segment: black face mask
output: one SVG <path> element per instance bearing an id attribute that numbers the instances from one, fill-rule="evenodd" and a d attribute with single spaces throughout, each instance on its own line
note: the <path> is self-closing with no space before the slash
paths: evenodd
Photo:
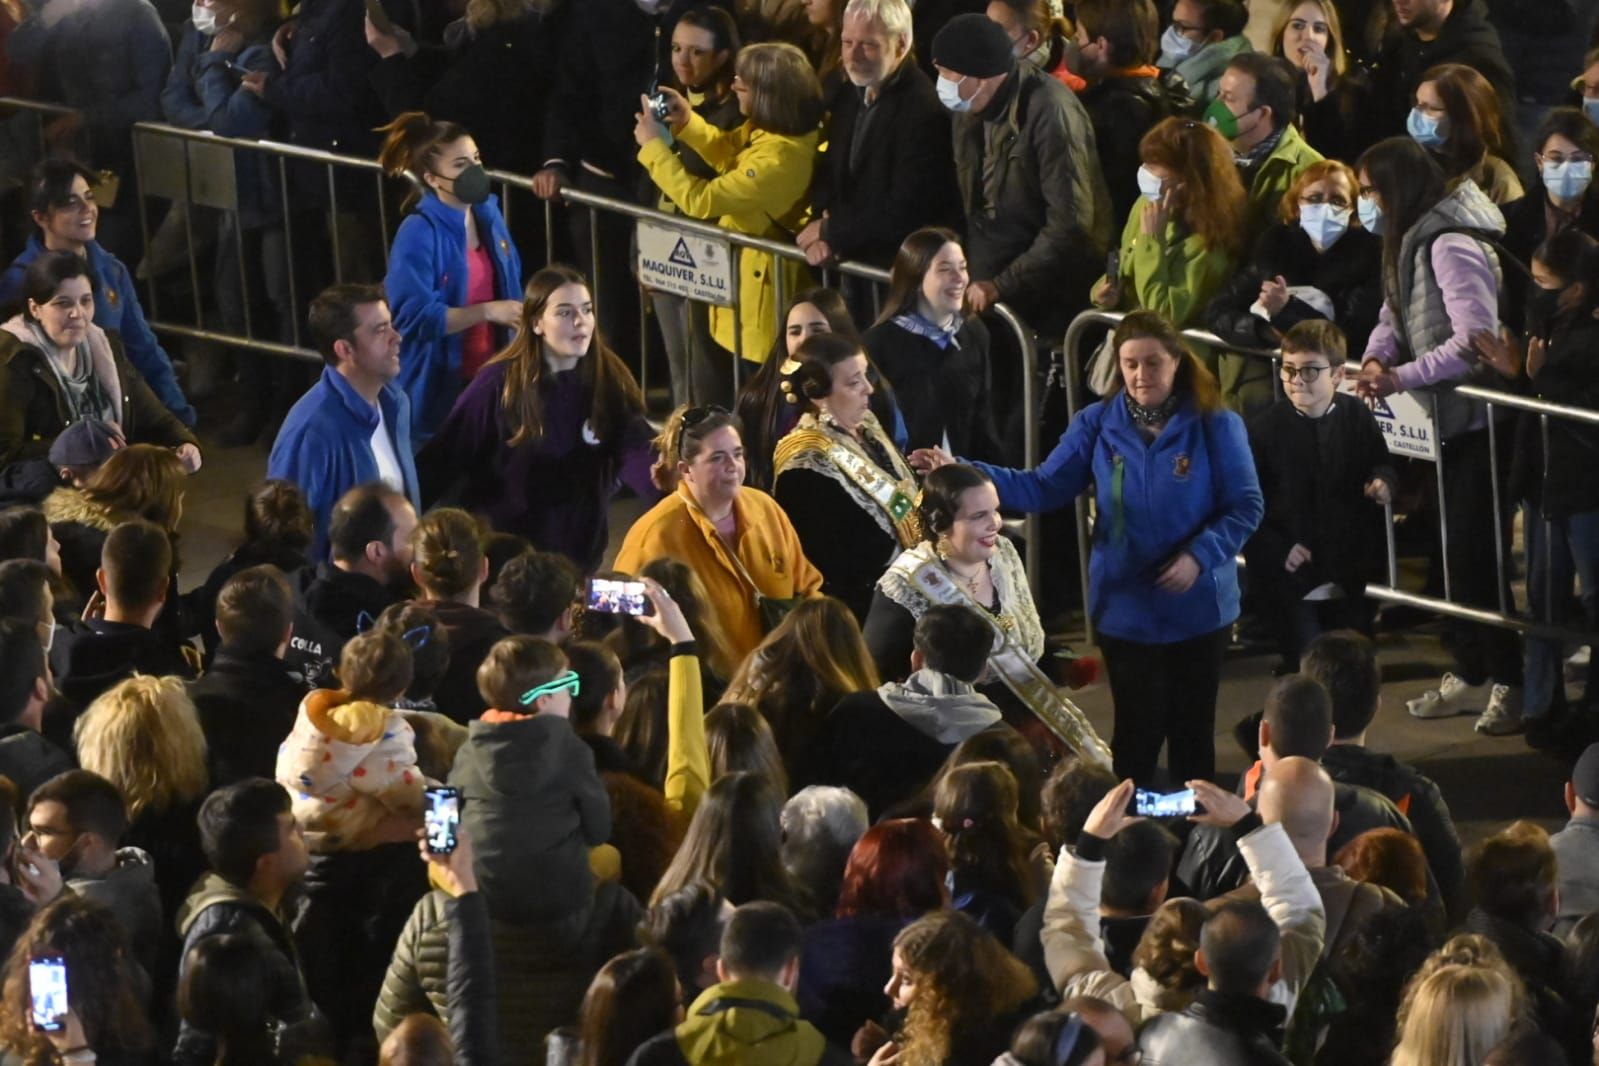
<path id="1" fill-rule="evenodd" d="M 1526 298 L 1524 323 L 1527 334 L 1534 337 L 1546 337 L 1558 313 L 1562 289 L 1546 289 L 1534 284 L 1530 288 Z"/>
<path id="2" fill-rule="evenodd" d="M 481 164 L 471 164 L 452 179 L 442 175 L 437 175 L 452 183 L 450 191 L 456 198 L 469 205 L 483 204 L 491 195 L 491 181 L 485 169 Z"/>

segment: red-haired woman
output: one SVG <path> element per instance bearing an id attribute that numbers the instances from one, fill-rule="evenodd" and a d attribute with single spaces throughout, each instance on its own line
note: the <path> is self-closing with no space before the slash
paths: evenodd
<path id="1" fill-rule="evenodd" d="M 814 925 L 806 931 L 797 995 L 802 1013 L 833 1042 L 846 1047 L 856 1030 L 868 1020 L 881 1017 L 890 1007 L 882 989 L 888 981 L 893 941 L 905 924 L 946 905 L 949 861 L 941 833 L 925 819 L 895 819 L 877 823 L 859 839 L 850 853 L 834 918 Z"/>

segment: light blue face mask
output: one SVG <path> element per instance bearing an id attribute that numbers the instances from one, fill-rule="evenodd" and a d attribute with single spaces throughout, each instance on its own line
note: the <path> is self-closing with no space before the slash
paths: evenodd
<path id="1" fill-rule="evenodd" d="M 961 98 L 960 93 L 960 87 L 966 79 L 965 75 L 956 81 L 951 81 L 939 75 L 936 79 L 936 88 L 938 97 L 941 103 L 952 112 L 961 113 L 971 111 L 971 100 Z"/>
<path id="2" fill-rule="evenodd" d="M 1416 142 L 1426 148 L 1439 148 L 1447 141 L 1447 120 L 1443 117 L 1433 117 L 1426 114 L 1419 108 L 1413 108 L 1409 114 L 1406 125 L 1407 131 Z"/>
<path id="3" fill-rule="evenodd" d="M 1196 43 L 1179 31 L 1175 24 L 1168 26 L 1159 41 L 1160 49 L 1159 66 L 1165 68 L 1173 67 L 1191 57 L 1198 49 Z"/>
<path id="4" fill-rule="evenodd" d="M 1359 218 L 1363 227 L 1374 236 L 1380 236 L 1382 231 L 1383 211 L 1375 201 L 1362 195 L 1357 201 L 1357 209 Z"/>
<path id="5" fill-rule="evenodd" d="M 1300 205 L 1300 225 L 1318 250 L 1324 251 L 1342 237 L 1348 228 L 1351 212 L 1346 208 L 1338 208 L 1330 203 Z"/>
<path id="6" fill-rule="evenodd" d="M 1590 121 L 1599 126 L 1599 98 L 1584 98 L 1582 102 L 1582 109 Z"/>
<path id="7" fill-rule="evenodd" d="M 1545 161 L 1541 167 L 1541 177 L 1548 194 L 1557 201 L 1570 201 L 1580 198 L 1591 183 L 1593 174 L 1593 162 L 1586 160 L 1565 160 L 1558 163 Z"/>
<path id="8" fill-rule="evenodd" d="M 1163 191 L 1164 181 L 1146 166 L 1141 165 L 1137 172 L 1137 182 L 1141 196 L 1152 203 L 1160 201 Z"/>

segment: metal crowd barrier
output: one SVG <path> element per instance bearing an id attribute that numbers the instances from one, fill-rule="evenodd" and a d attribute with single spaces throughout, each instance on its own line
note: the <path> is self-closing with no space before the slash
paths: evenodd
<path id="1" fill-rule="evenodd" d="M 334 281 L 343 281 L 348 260 L 337 219 L 340 213 L 338 170 L 369 173 L 374 186 L 384 265 L 391 236 L 384 175 L 375 160 L 270 141 L 240 139 L 148 121 L 133 127 L 133 155 L 138 187 L 140 224 L 147 258 L 152 250 L 151 218 L 145 200 L 154 197 L 181 206 L 193 320 L 177 321 L 166 312 L 155 270 L 149 270 L 146 311 L 151 327 L 163 333 L 235 347 L 268 355 L 320 362 L 319 354 L 305 345 L 299 312 L 310 295 L 299 292 L 296 277 L 289 162 L 317 165 L 325 170 Z M 259 336 L 252 320 L 250 274 L 242 239 L 235 239 L 244 330 L 242 334 L 209 323 L 203 294 L 210 289 L 208 269 L 203 275 L 194 232 L 194 207 L 221 212 L 240 233 L 236 151 L 264 155 L 274 160 L 288 269 L 287 276 L 291 342 Z M 560 195 L 565 206 L 590 212 L 590 281 L 598 302 L 603 264 L 597 218 L 602 211 L 727 247 L 730 275 L 726 304 L 733 312 L 735 337 L 742 342 L 738 295 L 739 257 L 747 250 L 805 264 L 804 252 L 792 244 L 735 233 L 715 224 L 568 187 Z M 1008 306 L 996 304 L 991 314 L 1012 333 L 1021 356 L 1022 404 L 1027 412 L 1037 412 L 1037 347 L 1032 332 Z M 1032 515 L 1025 517 L 1025 566 L 1035 593 L 1039 590 L 1040 519 Z M 504 214 L 509 224 L 512 188 L 532 193 L 532 177 L 490 170 L 490 180 L 499 186 Z M 889 272 L 865 264 L 845 262 L 830 265 L 826 271 L 866 279 L 879 288 L 889 280 Z M 1024 418 L 1024 463 L 1034 467 L 1040 459 L 1037 419 Z M 789 295 L 786 275 L 776 271 L 775 314 L 781 335 Z M 545 200 L 546 263 L 555 259 L 555 203 Z M 0 98 L 0 107 L 58 113 L 71 110 L 14 98 Z M 647 381 L 647 358 L 640 352 L 641 385 Z M 641 320 L 648 315 L 648 302 L 641 294 Z M 734 390 L 737 397 L 739 366 L 734 360 Z"/>
<path id="2" fill-rule="evenodd" d="M 1443 443 L 1433 434 L 1436 455 L 1434 463 L 1444 598 L 1401 590 L 1392 503 L 1385 505 L 1387 585 L 1367 584 L 1365 595 L 1380 602 L 1419 608 L 1450 617 L 1509 629 L 1527 635 L 1582 642 L 1592 641 L 1595 635 L 1554 624 L 1549 618 L 1533 619 L 1516 613 L 1507 581 L 1504 511 L 1499 478 L 1500 464 L 1495 407 L 1531 412 L 1539 416 L 1545 466 L 1547 473 L 1549 422 L 1553 418 L 1599 427 L 1599 411 L 1562 405 L 1478 386 L 1458 386 L 1455 393 L 1484 403 L 1487 415 L 1494 521 L 1495 552 L 1499 590 L 1499 611 L 1455 603 L 1448 562 L 1449 550 L 1443 470 Z M 1081 393 L 1081 344 L 1088 328 L 1095 325 L 1118 325 L 1125 313 L 1091 310 L 1079 314 L 1069 326 L 1064 337 L 1068 418 L 1074 418 L 1084 405 Z M 1184 339 L 1221 351 L 1273 362 L 1273 392 L 1280 394 L 1280 349 L 1244 349 L 1206 330 L 1182 330 Z M 1090 551 L 1089 494 L 1085 492 L 1075 502 L 1080 574 L 1086 605 Z M 1095 642 L 1095 628 L 1090 611 L 1084 610 L 1088 642 Z M 1431 426 L 1436 426 L 1436 395 L 1429 393 Z M 1544 596 L 1546 612 L 1555 610 L 1554 596 Z M 1359 372 L 1359 361 L 1346 362 L 1346 372 Z M 1550 522 L 1545 518 L 1545 544 L 1549 543 Z M 1554 567 L 1545 567 L 1546 579 L 1552 583 Z M 1393 452 L 1401 457 L 1418 458 L 1413 453 Z"/>

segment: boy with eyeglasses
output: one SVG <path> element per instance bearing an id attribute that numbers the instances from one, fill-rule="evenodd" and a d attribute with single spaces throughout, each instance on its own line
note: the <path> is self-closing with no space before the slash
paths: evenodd
<path id="1" fill-rule="evenodd" d="M 1339 392 L 1347 350 L 1344 334 L 1329 320 L 1315 319 L 1296 324 L 1283 336 L 1280 374 L 1284 396 L 1250 420 L 1247 430 L 1267 508 L 1263 521 L 1244 549 L 1251 589 L 1275 626 L 1282 658 L 1278 673 L 1294 672 L 1306 644 L 1324 629 L 1353 628 L 1370 633 L 1372 618 L 1362 590 L 1382 558 L 1384 506 L 1390 502 L 1397 481 L 1380 428 L 1371 410 L 1355 396 Z"/>

